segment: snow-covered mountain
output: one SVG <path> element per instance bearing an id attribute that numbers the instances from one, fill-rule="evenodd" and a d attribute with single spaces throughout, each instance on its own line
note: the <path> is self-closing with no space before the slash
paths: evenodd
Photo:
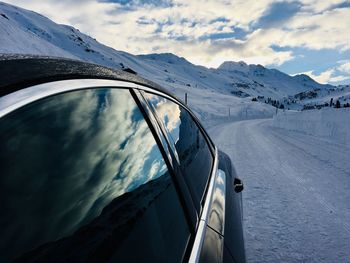
<path id="1" fill-rule="evenodd" d="M 285 95 L 292 95 L 309 90 L 320 89 L 328 89 L 333 87 L 330 85 L 323 85 L 316 82 L 307 75 L 303 75 L 290 76 L 276 69 L 268 69 L 260 65 L 248 65 L 241 61 L 239 62 L 224 62 L 217 70 L 236 80 L 239 79 L 242 83 L 235 83 L 234 86 L 238 87 L 243 86 L 243 87 L 248 85 L 250 89 L 249 94 L 259 96 L 257 95 L 270 94 L 270 97 L 279 97 Z"/>
<path id="2" fill-rule="evenodd" d="M 275 69 L 269 69 L 259 65 L 248 65 L 243 62 L 226 62 L 216 69 L 195 65 L 185 59 L 168 53 L 164 54 L 134 55 L 113 49 L 82 33 L 77 29 L 70 26 L 57 24 L 40 14 L 4 3 L 0 1 L 0 53 L 13 53 L 47 55 L 79 59 L 85 61 L 101 64 L 110 67 L 120 69 L 130 68 L 138 74 L 154 81 L 164 86 L 182 98 L 185 92 L 190 95 L 190 101 L 194 99 L 199 102 L 192 106 L 201 115 L 202 111 L 197 106 L 203 102 L 205 106 L 213 101 L 207 102 L 212 97 L 211 92 L 226 96 L 220 99 L 223 105 L 227 105 L 225 112 L 230 105 L 251 101 L 251 97 L 260 97 L 260 102 L 264 102 L 269 97 L 275 100 L 295 99 L 294 95 L 314 90 L 323 91 L 319 93 L 329 95 L 328 90 L 336 90 L 333 86 L 320 84 L 305 75 L 290 76 Z M 255 108 L 262 108 L 271 113 L 270 105 L 261 106 L 248 106 Z"/>
<path id="3" fill-rule="evenodd" d="M 268 69 L 260 65 L 248 65 L 243 62 L 224 62 L 218 69 L 208 69 L 204 67 L 194 65 L 184 59 L 171 54 L 152 54 L 148 55 L 137 56 L 156 67 L 160 65 L 168 70 L 164 73 L 163 71 L 161 75 L 167 75 L 167 82 L 179 81 L 191 86 L 201 86 L 211 88 L 242 97 L 255 96 L 261 96 L 277 98 L 285 97 L 310 90 L 319 89 L 326 90 L 334 87 L 330 85 L 323 85 L 316 82 L 306 75 L 298 75 L 293 77 L 286 74 L 275 69 Z M 170 74 L 174 69 L 178 77 L 174 76 Z"/>

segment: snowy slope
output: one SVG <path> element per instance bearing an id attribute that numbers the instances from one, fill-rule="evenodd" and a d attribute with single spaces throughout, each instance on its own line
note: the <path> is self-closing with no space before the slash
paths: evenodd
<path id="1" fill-rule="evenodd" d="M 134 56 L 124 52 L 117 51 L 98 42 L 94 39 L 82 33 L 78 30 L 70 26 L 57 24 L 45 17 L 37 13 L 0 2 L 0 53 L 11 53 L 32 54 L 58 56 L 78 59 L 96 63 L 115 68 L 127 67 L 130 63 L 137 70 L 143 69 L 143 65 L 140 65 L 138 61 Z"/>
<path id="2" fill-rule="evenodd" d="M 192 64 L 184 59 L 171 54 L 132 55 L 125 52 L 115 50 L 102 44 L 72 27 L 64 25 L 60 25 L 37 13 L 0 2 L 0 53 L 12 53 L 35 54 L 68 57 L 96 63 L 115 68 L 131 68 L 139 74 L 161 84 L 181 97 L 186 93 L 198 95 L 195 89 L 209 90 L 228 95 L 233 95 L 237 97 L 261 96 L 279 99 L 304 91 L 317 89 L 326 90 L 333 87 L 329 85 L 320 85 L 305 75 L 292 77 L 277 70 L 266 68 L 260 65 L 248 65 L 243 62 L 226 62 L 217 69 L 210 69 Z"/>
<path id="3" fill-rule="evenodd" d="M 338 100 L 340 101 L 342 105 L 346 103 L 350 102 L 350 85 L 339 85 L 339 86 L 329 89 L 325 90 L 317 89 L 312 91 L 300 93 L 294 96 L 297 98 L 304 104 L 314 104 L 321 105 L 319 104 L 329 103 L 332 98 L 334 102 Z"/>
<path id="4" fill-rule="evenodd" d="M 10 6 L 0 2 L 0 49 L 2 53 L 16 53 L 39 54 L 49 54 L 55 56 L 60 56 L 74 58 L 74 56 L 69 52 L 65 51 L 60 47 L 44 39 L 50 36 L 43 30 L 37 27 L 35 27 L 32 21 L 36 21 L 39 25 L 43 20 L 49 23 L 54 24 L 47 19 L 37 14 L 25 11 L 25 10 Z"/>

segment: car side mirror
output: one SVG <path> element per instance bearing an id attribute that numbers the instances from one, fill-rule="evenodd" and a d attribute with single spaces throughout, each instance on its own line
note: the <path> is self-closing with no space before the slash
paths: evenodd
<path id="1" fill-rule="evenodd" d="M 236 193 L 241 193 L 239 192 L 243 191 L 244 187 L 242 181 L 240 179 L 236 178 L 234 180 L 234 189 Z"/>

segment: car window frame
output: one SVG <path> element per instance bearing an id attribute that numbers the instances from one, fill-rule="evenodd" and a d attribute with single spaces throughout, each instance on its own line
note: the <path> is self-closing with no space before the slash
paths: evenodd
<path id="1" fill-rule="evenodd" d="M 180 99 L 172 97 L 165 93 L 149 89 L 149 88 L 146 87 L 141 90 L 144 92 L 145 92 L 164 97 L 164 98 L 169 100 L 173 102 L 181 107 L 187 111 L 192 118 L 195 123 L 202 133 L 208 145 L 213 156 L 214 158 L 215 152 L 215 145 L 208 134 L 203 127 L 200 122 L 200 121 L 196 115 L 190 110 L 188 106 L 183 103 Z M 145 99 L 147 101 L 148 101 L 146 97 Z"/>
<path id="2" fill-rule="evenodd" d="M 195 212 L 195 207 L 191 197 L 191 195 L 183 178 L 181 175 L 180 167 L 176 161 L 176 157 L 170 146 L 169 142 L 164 133 L 161 126 L 158 121 L 156 116 L 147 101 L 142 94 L 142 90 L 138 89 L 134 89 L 135 96 L 136 96 L 148 117 L 148 118 L 152 124 L 152 126 L 155 130 L 155 132 L 160 141 L 161 144 L 168 157 L 168 160 L 172 168 L 173 175 L 180 194 L 190 220 L 191 224 L 191 228 L 193 231 L 198 221 L 198 216 Z"/>
<path id="3" fill-rule="evenodd" d="M 198 212 L 198 216 L 200 216 L 203 210 L 204 204 L 206 199 L 207 191 L 209 184 L 210 178 L 213 173 L 214 169 L 215 158 L 216 158 L 215 146 L 209 136 L 200 123 L 198 119 L 192 111 L 185 105 L 181 101 L 177 100 L 172 97 L 160 92 L 149 91 L 144 89 L 141 93 L 143 97 L 147 102 L 159 125 L 162 130 L 165 137 L 169 145 L 173 144 L 170 138 L 171 137 L 169 133 L 165 127 L 163 122 L 159 116 L 154 108 L 149 101 L 144 95 L 145 91 L 150 94 L 163 97 L 163 98 L 167 99 L 181 107 L 191 116 L 192 120 L 195 124 L 202 134 L 209 149 L 211 153 L 213 159 L 211 168 L 204 189 L 200 202 L 200 206 L 201 210 Z M 172 151 L 177 150 L 173 148 L 175 147 L 169 146 Z M 174 154 L 176 157 L 177 155 L 175 152 Z M 177 159 L 178 163 L 180 161 Z"/>

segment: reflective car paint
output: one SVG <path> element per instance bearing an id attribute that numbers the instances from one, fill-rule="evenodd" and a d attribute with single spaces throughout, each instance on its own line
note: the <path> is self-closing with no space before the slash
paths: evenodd
<path id="1" fill-rule="evenodd" d="M 218 233 L 223 236 L 224 236 L 225 228 L 224 230 L 225 224 L 225 214 L 226 206 L 225 208 L 226 202 L 225 204 L 226 196 L 226 176 L 225 172 L 219 169 L 218 169 L 216 177 L 211 203 L 208 221 L 208 226 L 209 226 Z"/>

